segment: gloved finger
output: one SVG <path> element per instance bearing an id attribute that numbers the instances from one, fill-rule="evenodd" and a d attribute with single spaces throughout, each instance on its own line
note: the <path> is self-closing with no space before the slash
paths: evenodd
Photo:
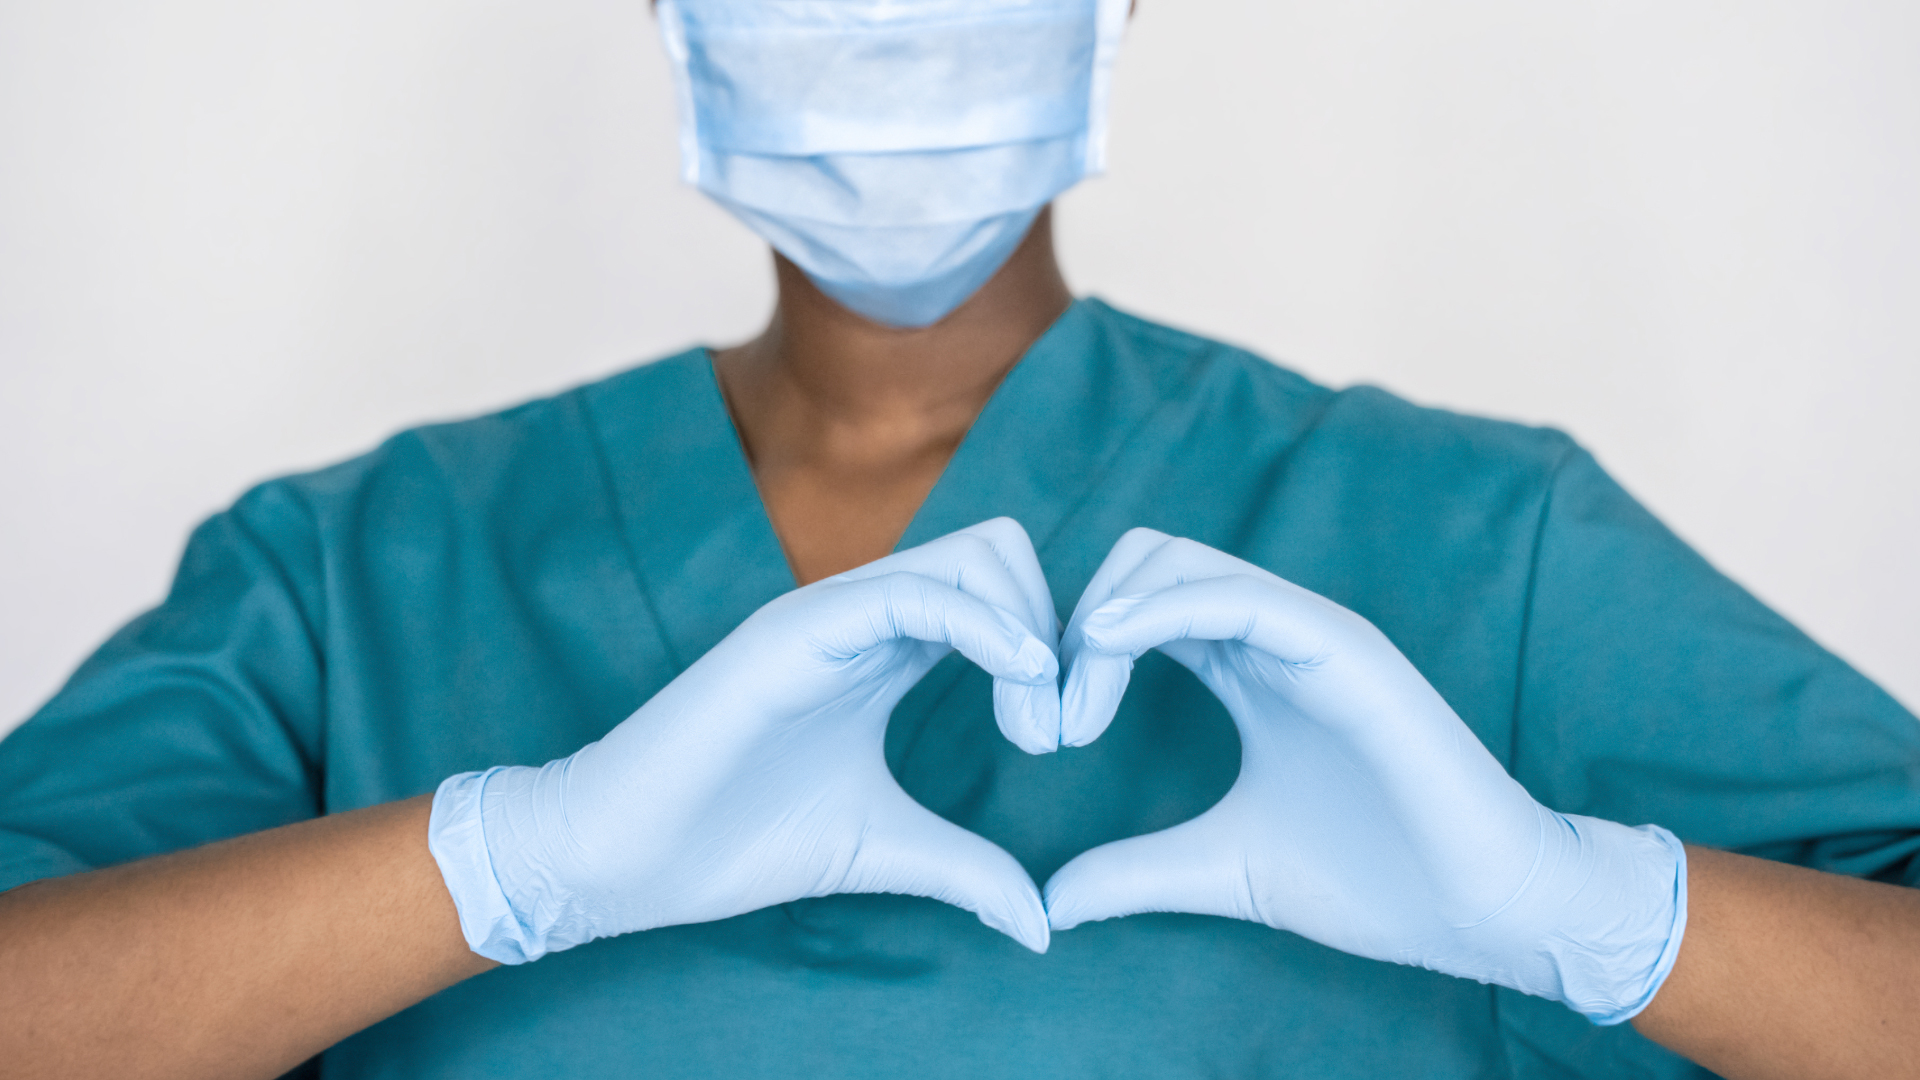
<path id="1" fill-rule="evenodd" d="M 1068 634 L 1079 641 L 1061 698 L 1061 743 L 1066 746 L 1083 746 L 1097 739 L 1111 723 L 1128 684 L 1134 659 L 1157 647 L 1205 680 L 1204 651 L 1179 644 L 1197 640 L 1241 640 L 1286 659 L 1313 654 L 1322 641 L 1312 620 L 1301 615 L 1337 606 L 1240 561 L 1189 541 L 1172 539 L 1156 548 L 1126 576 L 1122 586 L 1178 576 L 1181 564 L 1196 571 L 1243 566 L 1259 575 L 1236 574 L 1168 585 L 1144 596 L 1120 596 L 1080 615 Z M 1204 554 L 1195 559 L 1193 548 Z"/>
<path id="2" fill-rule="evenodd" d="M 1002 932 L 1038 954 L 1047 952 L 1051 934 L 1041 896 L 1030 876 L 1010 854 L 993 843 L 930 812 L 900 791 L 896 801 L 877 810 L 865 833 L 841 891 L 924 896 L 974 912 L 986 926 Z"/>
<path id="3" fill-rule="evenodd" d="M 1064 746 L 1075 747 L 1085 746 L 1099 738 L 1111 723 L 1129 683 L 1135 656 L 1124 652 L 1115 654 L 1082 647 L 1076 654 L 1061 693 L 1060 743 Z"/>
<path id="4" fill-rule="evenodd" d="M 994 679 L 992 693 L 996 722 L 1004 737 L 1027 753 L 1042 754 L 1057 752 L 1060 744 L 1060 694 L 1057 682 L 1050 680 L 1043 684 L 1031 685 L 1004 679 Z"/>
<path id="5" fill-rule="evenodd" d="M 1111 595 L 1115 597 L 1140 596 L 1159 591 L 1178 584 L 1226 576 L 1240 576 L 1286 585 L 1283 579 L 1256 565 L 1191 539 L 1171 537 L 1148 553 L 1114 583 Z"/>
<path id="6" fill-rule="evenodd" d="M 1057 871 L 1046 884 L 1044 894 L 1049 923 L 1054 930 L 1067 930 L 1086 922 L 1150 912 L 1178 912 L 1217 915 L 1263 922 L 1245 879 L 1243 856 L 1211 812 L 1163 831 L 1111 842 L 1082 853 Z"/>
<path id="7" fill-rule="evenodd" d="M 907 638 L 949 645 L 995 678 L 996 721 L 1007 738 L 1028 753 L 1048 753 L 1058 748 L 1059 727 L 1058 666 L 1052 648 L 1029 630 L 1018 617 L 957 588 L 918 574 L 897 572 L 834 585 L 837 614 L 828 616 L 814 628 L 815 637 L 837 654 L 851 658 L 886 641 Z"/>
<path id="8" fill-rule="evenodd" d="M 1140 579 L 1142 567 L 1168 567 L 1193 560 L 1191 552 L 1213 552 L 1210 548 L 1148 528 L 1134 528 L 1125 533 L 1108 554 L 1080 598 L 1062 639 L 1061 658 L 1070 671 L 1062 694 L 1061 745 L 1082 747 L 1098 739 L 1112 722 L 1129 682 L 1133 663 L 1138 654 L 1123 656 L 1086 653 L 1084 628 L 1087 617 L 1110 601 L 1127 583 Z M 1200 655 L 1192 652 L 1176 659 L 1192 669 Z"/>
<path id="9" fill-rule="evenodd" d="M 1176 584 L 1142 596 L 1121 596 L 1090 613 L 1081 628 L 1085 650 L 1136 657 L 1167 642 L 1181 640 L 1239 641 L 1291 664 L 1307 664 L 1326 654 L 1331 638 L 1365 623 L 1358 616 L 1321 597 L 1280 580 L 1238 574 Z"/>
<path id="10" fill-rule="evenodd" d="M 1303 657 L 1291 654 L 1304 649 L 1316 655 L 1331 635 L 1350 640 L 1357 634 L 1385 641 L 1378 628 L 1349 609 L 1245 559 L 1177 535 L 1151 553 L 1114 588 L 1114 596 L 1146 596 L 1185 584 L 1218 578 L 1235 578 L 1246 584 L 1245 603 L 1258 603 L 1284 619 L 1263 621 L 1248 634 L 1217 636 L 1211 632 L 1191 632 L 1191 640 L 1238 640 L 1289 661 L 1302 661 Z M 1189 653 L 1178 659 L 1191 670 L 1199 653 Z"/>
<path id="11" fill-rule="evenodd" d="M 1298 715 L 1340 734 L 1351 761 L 1364 764 L 1385 790 L 1408 793 L 1418 807 L 1468 808 L 1467 820 L 1480 813 L 1480 792 L 1497 790 L 1504 796 L 1515 783 L 1441 696 L 1385 636 L 1362 617 L 1319 595 L 1276 578 L 1233 575 L 1175 585 L 1142 597 L 1119 597 L 1089 615 L 1084 625 L 1085 644 L 1075 669 L 1096 657 L 1130 658 L 1152 647 L 1191 657 L 1187 650 L 1168 647 L 1176 642 L 1234 642 L 1278 660 L 1288 669 L 1281 682 L 1299 690 Z M 1093 697 L 1070 695 L 1063 699 L 1063 737 L 1069 744 L 1090 720 L 1081 703 Z M 1209 672 L 1198 672 L 1227 704 L 1240 730 L 1244 754 L 1260 733 Z M 1416 830 L 1432 828 L 1444 820 L 1423 809 L 1409 811 Z M 1479 837 L 1484 833 L 1441 828 L 1440 833 Z M 1067 684 L 1071 692 L 1077 676 L 1070 672 Z M 1090 665 L 1090 682 L 1102 669 Z M 1480 816 L 1497 820 L 1497 809 Z"/>
<path id="12" fill-rule="evenodd" d="M 987 542 L 990 549 L 1014 579 L 1027 602 L 1026 610 L 1032 616 L 1028 627 L 1057 651 L 1061 625 L 1052 594 L 1031 539 L 1025 529 L 1014 518 L 1002 516 L 969 527 L 954 535 L 980 538 Z"/>
<path id="13" fill-rule="evenodd" d="M 1197 676 L 1205 683 L 1211 684 L 1212 673 L 1208 669 L 1208 659 L 1211 642 L 1182 639 L 1164 642 L 1155 648 L 1175 661 Z"/>
<path id="14" fill-rule="evenodd" d="M 913 572 L 941 581 L 1019 616 L 1028 630 L 1052 647 L 1057 647 L 1060 627 L 1049 587 L 1027 532 L 1013 518 L 1001 517 L 986 521 L 839 575 L 839 580 L 861 580 L 895 572 Z"/>
<path id="15" fill-rule="evenodd" d="M 1060 658 L 1063 665 L 1071 666 L 1079 646 L 1078 628 L 1086 616 L 1113 597 L 1115 587 L 1130 574 L 1155 551 L 1174 538 L 1164 533 L 1148 528 L 1134 528 L 1126 532 L 1109 552 L 1080 597 L 1061 640 Z"/>
<path id="16" fill-rule="evenodd" d="M 1130 679 L 1135 657 L 1130 654 L 1109 654 L 1082 648 L 1069 671 L 1061 696 L 1061 745 L 1071 747 L 1085 746 L 1101 737 L 1115 716 Z M 1182 639 L 1163 642 L 1154 647 L 1190 671 L 1219 696 L 1221 689 L 1216 683 L 1217 674 L 1210 654 L 1212 642 Z"/>

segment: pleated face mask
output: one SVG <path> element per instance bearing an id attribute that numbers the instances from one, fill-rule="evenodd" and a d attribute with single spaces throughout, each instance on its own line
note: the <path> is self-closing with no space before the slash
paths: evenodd
<path id="1" fill-rule="evenodd" d="M 1010 257 L 1045 204 L 1081 179 L 1103 169 L 1111 68 L 1128 16 L 1129 0 L 659 0 L 658 19 L 677 83 L 683 176 L 760 234 L 839 304 L 880 323 L 913 328 L 937 322 L 977 291 Z"/>

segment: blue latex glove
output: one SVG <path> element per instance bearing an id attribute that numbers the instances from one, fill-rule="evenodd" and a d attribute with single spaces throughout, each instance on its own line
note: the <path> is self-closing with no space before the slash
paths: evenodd
<path id="1" fill-rule="evenodd" d="M 1004 850 L 924 809 L 897 785 L 883 757 L 883 736 L 894 705 L 940 659 L 955 648 L 994 676 L 996 716 L 1004 733 L 1030 753 L 1058 747 L 1057 619 L 1029 539 L 1016 522 L 997 519 L 784 595 L 763 607 L 604 738 L 544 767 L 507 767 L 449 777 L 435 795 L 429 839 L 473 951 L 512 964 L 600 937 L 657 927 L 722 919 L 786 901 L 837 893 L 882 892 L 927 896 L 966 908 L 1032 950 L 1045 952 L 1050 933 L 1037 889 L 1023 868 Z"/>
<path id="2" fill-rule="evenodd" d="M 1564 1002 L 1600 1024 L 1625 1021 L 1650 1002 L 1674 962 L 1685 923 L 1685 856 L 1671 832 L 1548 811 L 1508 775 L 1434 689 L 1380 631 L 1354 612 L 1220 551 L 1148 530 L 1132 530 L 1116 545 L 1080 601 L 1062 644 L 1070 670 L 1063 697 L 1062 744 L 1079 746 L 1096 739 L 1112 719 L 1135 658 L 1156 647 L 1195 673 L 1224 703 L 1238 727 L 1243 752 L 1240 776 L 1222 801 L 1192 821 L 1087 851 L 1058 871 L 1045 887 L 1051 925 L 1061 931 L 1083 922 L 1149 911 L 1211 914 L 1265 923 L 1355 955 L 1419 966 Z"/>

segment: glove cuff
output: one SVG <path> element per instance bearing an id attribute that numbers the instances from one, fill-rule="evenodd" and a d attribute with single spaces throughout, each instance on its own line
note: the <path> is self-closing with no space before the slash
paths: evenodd
<path id="1" fill-rule="evenodd" d="M 1637 1015 L 1651 1002 L 1672 969 L 1685 931 L 1687 908 L 1686 856 L 1681 842 L 1669 831 L 1653 824 L 1635 828 L 1595 818 L 1543 811 L 1548 830 L 1542 839 L 1542 856 L 1522 901 L 1498 922 L 1505 923 L 1504 935 L 1519 930 L 1536 943 L 1531 956 L 1493 980 L 1534 995 L 1558 1000 L 1601 1026 L 1617 1025 Z"/>
<path id="2" fill-rule="evenodd" d="M 1623 869 L 1616 886 L 1621 907 L 1619 916 L 1603 927 L 1604 945 L 1613 947 L 1613 955 L 1595 967 L 1605 981 L 1568 978 L 1564 1001 L 1599 1026 L 1613 1026 L 1634 1018 L 1649 1005 L 1674 967 L 1687 923 L 1687 858 L 1681 841 L 1667 829 L 1652 824 L 1634 828 L 1590 818 L 1577 818 L 1579 828 L 1602 826 L 1626 835 L 1616 837 L 1622 848 L 1615 856 L 1634 865 Z M 1569 975 L 1582 972 L 1586 964 L 1562 967 Z"/>
<path id="3" fill-rule="evenodd" d="M 458 912 L 463 934 L 472 952 L 504 964 L 520 964 L 536 958 L 547 950 L 537 945 L 517 916 L 497 876 L 486 840 L 484 799 L 487 782 L 508 768 L 498 767 L 481 772 L 468 772 L 449 777 L 435 791 L 427 841 Z"/>
<path id="4" fill-rule="evenodd" d="M 551 856 L 556 830 L 565 817 L 560 801 L 570 757 L 539 768 L 501 767 L 449 777 L 436 791 L 429 827 L 429 846 L 456 905 L 464 935 L 471 951 L 504 964 L 521 964 L 601 936 Z"/>

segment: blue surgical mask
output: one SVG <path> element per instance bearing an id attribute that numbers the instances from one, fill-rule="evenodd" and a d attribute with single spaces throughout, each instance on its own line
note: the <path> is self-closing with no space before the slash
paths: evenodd
<path id="1" fill-rule="evenodd" d="M 1082 178 L 1103 171 L 1111 68 L 1127 18 L 1129 0 L 660 0 L 657 14 L 677 83 L 684 178 L 720 203 L 801 268 L 824 293 L 866 318 L 901 327 L 929 326 L 962 304 L 1007 261 L 1045 204 Z"/>

